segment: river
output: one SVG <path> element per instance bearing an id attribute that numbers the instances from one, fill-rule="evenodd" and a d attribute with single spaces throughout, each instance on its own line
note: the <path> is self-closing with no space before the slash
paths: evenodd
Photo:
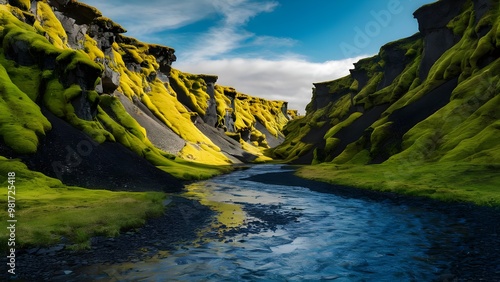
<path id="1" fill-rule="evenodd" d="M 279 165 L 261 165 L 204 181 L 190 184 L 183 196 L 200 202 L 215 211 L 212 224 L 199 230 L 197 239 L 186 242 L 160 259 L 113 267 L 113 280 L 124 281 L 424 281 L 442 280 L 451 270 L 453 260 L 462 247 L 468 228 L 464 219 L 406 201 L 375 200 L 362 198 L 350 198 L 330 193 L 317 192 L 306 187 L 268 184 L 252 181 L 252 177 L 287 171 Z"/>

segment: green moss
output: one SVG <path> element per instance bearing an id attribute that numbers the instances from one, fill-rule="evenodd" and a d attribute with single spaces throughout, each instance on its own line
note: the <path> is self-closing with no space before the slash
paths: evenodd
<path id="1" fill-rule="evenodd" d="M 484 154 L 485 151 L 497 152 L 492 150 L 500 147 L 500 141 L 498 137 L 500 133 L 500 121 L 497 121 L 485 128 L 476 135 L 459 143 L 456 147 L 443 157 L 440 161 L 463 161 L 483 163 L 491 162 L 496 163 L 500 163 L 500 155 L 490 154 Z M 479 161 L 475 159 L 479 157 Z"/>
<path id="2" fill-rule="evenodd" d="M 365 141 L 363 136 L 362 138 L 348 145 L 343 152 L 334 159 L 333 159 L 332 163 L 337 164 L 355 163 L 358 164 L 367 164 L 369 161 L 369 153 L 366 149 L 364 151 Z M 368 152 L 368 154 L 365 153 Z"/>
<path id="3" fill-rule="evenodd" d="M 325 151 L 330 152 L 334 150 L 337 145 L 341 142 L 341 140 L 337 138 L 333 138 L 331 137 L 326 139 Z"/>
<path id="4" fill-rule="evenodd" d="M 48 3 L 42 1 L 38 1 L 37 6 L 37 17 L 39 20 L 40 24 L 48 36 L 51 43 L 56 47 L 62 49 L 67 48 L 67 35 L 62 25 L 55 15 L 52 9 Z"/>
<path id="5" fill-rule="evenodd" d="M 96 41 L 87 34 L 85 34 L 84 49 L 85 52 L 93 62 L 99 59 L 104 61 L 105 56 L 103 52 L 98 48 L 97 43 Z"/>
<path id="6" fill-rule="evenodd" d="M 391 131 L 392 129 L 392 122 L 387 122 L 385 123 L 374 128 L 374 129 L 370 137 L 371 149 L 371 153 L 378 151 L 381 146 L 389 139 L 392 133 Z"/>
<path id="7" fill-rule="evenodd" d="M 66 106 L 67 102 L 65 99 L 64 88 L 60 82 L 56 79 L 51 79 L 53 80 L 48 81 L 43 98 L 44 98 L 44 103 L 51 112 L 57 116 L 61 118 L 66 115 Z"/>
<path id="8" fill-rule="evenodd" d="M 85 74 L 90 76 L 94 76 L 96 78 L 100 75 L 103 70 L 102 66 L 94 62 L 84 53 L 72 50 L 63 50 L 60 54 L 56 59 L 58 63 L 65 66 L 64 72 L 69 72 L 75 70 L 79 66 L 86 66 Z"/>
<path id="9" fill-rule="evenodd" d="M 30 50 L 30 54 L 35 61 L 39 61 L 47 56 L 57 56 L 61 51 L 55 47 L 44 37 L 36 33 L 34 29 L 30 26 L 21 22 L 11 15 L 5 15 L 7 12 L 0 10 L 1 16 L 0 20 L 4 23 L 3 30 L 3 49 L 6 50 L 10 48 L 11 44 L 17 41 L 23 41 L 28 43 Z"/>
<path id="10" fill-rule="evenodd" d="M 42 114 L 39 107 L 23 92 L 13 83 L 4 67 L 0 64 L 0 134 L 3 138 L 4 143 L 19 153 L 23 154 L 36 152 L 39 142 L 39 138 L 45 134 L 51 127 L 50 123 Z"/>
<path id="11" fill-rule="evenodd" d="M 171 69 L 170 75 L 170 82 L 175 91 L 179 97 L 187 102 L 186 106 L 199 114 L 199 115 L 204 116 L 206 112 L 208 106 L 209 94 L 205 92 L 207 86 L 204 80 L 200 77 L 195 75 L 183 73 L 175 69 Z"/>
<path id="12" fill-rule="evenodd" d="M 325 134 L 324 139 L 327 139 L 333 137 L 342 129 L 349 126 L 350 125 L 360 117 L 364 114 L 357 112 L 352 113 L 347 119 L 335 125 Z"/>
<path id="13" fill-rule="evenodd" d="M 195 163 L 180 159 L 176 159 L 175 163 L 165 166 L 159 166 L 159 168 L 168 173 L 179 179 L 188 180 L 201 180 L 211 178 L 221 174 L 230 172 L 233 169 L 229 166 L 216 166 L 207 164 Z"/>
<path id="14" fill-rule="evenodd" d="M 142 226 L 147 217 L 159 216 L 164 211 L 163 202 L 166 194 L 154 192 L 137 193 L 129 192 L 113 192 L 102 190 L 89 190 L 77 187 L 65 186 L 58 180 L 30 170 L 18 160 L 9 160 L 0 156 L 0 185 L 7 187 L 7 172 L 16 172 L 16 219 L 23 223 L 19 225 L 17 230 L 16 245 L 22 248 L 27 248 L 35 246 L 45 246 L 61 242 L 63 237 L 70 240 L 70 243 L 78 244 L 77 248 L 89 246 L 89 241 L 92 236 L 116 236 L 121 231 Z M 0 191 L 0 205 L 7 206 L 7 189 Z M 1 231 L 0 238 L 3 248 L 7 247 L 7 241 L 8 235 L 6 231 Z M 6 230 L 6 222 L 2 222 L 1 226 L 2 230 Z"/>
<path id="15" fill-rule="evenodd" d="M 0 53 L 0 62 L 5 68 L 12 82 L 34 102 L 37 100 L 39 93 L 39 89 L 42 79 L 42 74 L 37 66 L 22 66 L 14 62 L 15 61 L 5 59 L 4 55 Z"/>
<path id="16" fill-rule="evenodd" d="M 500 183 L 499 164 L 479 164 L 447 162 L 443 163 L 431 163 L 424 165 L 420 163 L 401 163 L 398 167 L 393 164 L 369 165 L 341 165 L 325 164 L 303 167 L 296 173 L 302 177 L 342 185 L 372 190 L 397 193 L 415 196 L 421 196 L 443 201 L 468 202 L 485 206 L 500 206 L 500 195 L 498 191 L 498 183 Z"/>
<path id="17" fill-rule="evenodd" d="M 431 116 L 417 125 L 406 133 L 403 139 L 403 152 L 390 159 L 395 160 L 422 160 L 435 161 L 446 155 L 451 159 L 455 159 L 459 156 L 465 156 L 469 154 L 480 153 L 479 149 L 486 151 L 496 147 L 495 143 L 490 143 L 490 147 L 478 147 L 468 141 L 473 139 L 484 129 L 490 127 L 488 131 L 492 130 L 494 122 L 500 118 L 496 111 L 500 105 L 499 92 L 500 80 L 496 75 L 500 69 L 500 59 L 460 84 L 454 91 L 450 102 Z M 462 141 L 476 149 L 471 151 L 463 146 L 455 149 Z M 493 162 L 498 158 L 492 155 L 489 162 Z M 479 138 L 476 142 L 482 142 Z M 453 149 L 453 153 L 448 153 Z"/>
<path id="18" fill-rule="evenodd" d="M 368 82 L 366 86 L 354 97 L 354 101 L 355 105 L 361 105 L 366 109 L 368 109 L 374 106 L 374 102 L 371 94 L 377 91 L 377 87 L 383 78 L 383 73 L 378 73 L 372 77 Z"/>
<path id="19" fill-rule="evenodd" d="M 471 16 L 474 11 L 474 5 L 472 1 L 468 1 L 466 5 L 464 5 L 463 10 L 458 16 L 453 19 L 448 23 L 447 27 L 452 30 L 455 35 L 462 36 L 470 25 L 470 21 L 473 17 Z"/>

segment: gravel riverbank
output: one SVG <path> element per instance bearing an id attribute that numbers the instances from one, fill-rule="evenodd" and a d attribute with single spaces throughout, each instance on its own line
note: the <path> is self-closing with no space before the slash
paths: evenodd
<path id="1" fill-rule="evenodd" d="M 164 215 L 147 221 L 146 225 L 136 231 L 126 232 L 115 238 L 96 237 L 92 239 L 91 250 L 77 251 L 68 250 L 64 244 L 57 245 L 49 248 L 37 248 L 18 251 L 16 268 L 17 276 L 9 276 L 10 281 L 93 281 L 86 274 L 81 272 L 82 268 L 98 265 L 102 266 L 120 263 L 132 263 L 161 256 L 162 252 L 171 250 L 183 242 L 195 239 L 199 229 L 209 224 L 212 219 L 213 211 L 197 202 L 180 197 L 173 197 L 171 202 L 167 207 Z M 108 281 L 112 279 L 112 273 L 109 277 L 103 276 L 101 281 Z"/>
<path id="2" fill-rule="evenodd" d="M 234 229 L 213 225 L 214 212 L 196 201 L 175 196 L 167 206 L 165 214 L 161 217 L 148 220 L 145 226 L 133 232 L 129 231 L 115 238 L 93 238 L 91 250 L 79 251 L 70 251 L 62 244 L 50 248 L 32 249 L 19 251 L 17 255 L 17 268 L 18 275 L 13 281 L 113 281 L 113 273 L 105 269 L 117 269 L 112 266 L 126 267 L 145 260 L 156 259 L 168 255 L 168 251 L 180 248 L 184 245 L 206 239 L 224 241 L 229 237 L 260 232 L 264 230 L 274 230 L 281 225 L 294 221 L 301 216 L 301 210 L 284 210 L 278 205 L 268 205 L 240 203 L 245 211 L 253 219 Z M 411 208 L 415 208 L 444 213 L 460 220 L 463 236 L 461 241 L 457 242 L 453 252 L 447 255 L 450 259 L 449 267 L 442 269 L 439 281 L 500 281 L 500 210 L 459 203 L 445 203 L 423 198 L 418 198 L 338 186 L 307 180 L 294 176 L 292 170 L 283 172 L 259 174 L 245 179 L 260 183 L 300 186 L 324 193 L 333 193 L 346 198 L 360 198 L 371 201 L 386 202 Z M 207 227 L 212 228 L 201 239 L 198 235 L 198 231 Z M 431 254 L 442 250 L 438 245 L 427 251 Z"/>

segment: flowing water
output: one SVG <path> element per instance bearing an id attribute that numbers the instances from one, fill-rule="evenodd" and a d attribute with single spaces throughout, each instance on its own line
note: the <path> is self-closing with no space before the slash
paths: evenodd
<path id="1" fill-rule="evenodd" d="M 316 192 L 304 187 L 272 185 L 245 180 L 248 176 L 283 171 L 280 165 L 263 165 L 190 185 L 184 196 L 195 199 L 217 211 L 213 224 L 200 231 L 198 240 L 188 243 L 159 260 L 152 262 L 139 262 L 114 275 L 120 281 L 424 281 L 434 280 L 447 271 L 463 234 L 463 221 L 444 214 L 409 204 L 396 204 L 390 201 L 379 201 L 341 197 L 334 194 Z"/>

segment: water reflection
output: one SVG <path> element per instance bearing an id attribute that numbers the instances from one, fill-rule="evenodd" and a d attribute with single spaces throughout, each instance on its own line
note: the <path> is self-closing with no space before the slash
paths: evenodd
<path id="1" fill-rule="evenodd" d="M 119 280 L 130 281 L 236 281 L 301 281 L 306 280 L 365 281 L 431 281 L 448 268 L 455 245 L 460 239 L 462 223 L 443 214 L 431 212 L 419 208 L 382 202 L 343 198 L 332 194 L 323 194 L 301 187 L 262 184 L 242 179 L 255 174 L 281 171 L 280 166 L 258 166 L 251 169 L 219 177 L 211 180 L 190 185 L 183 196 L 196 199 L 218 213 L 213 225 L 201 231 L 199 239 L 191 244 L 184 245 L 166 257 L 155 262 L 141 262 L 114 276 Z"/>

